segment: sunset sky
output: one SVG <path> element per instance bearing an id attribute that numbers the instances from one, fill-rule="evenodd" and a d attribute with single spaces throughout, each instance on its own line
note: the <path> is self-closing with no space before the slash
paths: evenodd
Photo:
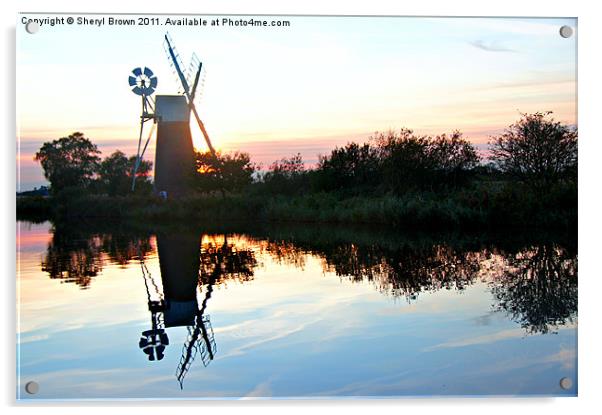
<path id="1" fill-rule="evenodd" d="M 557 33 L 561 25 L 576 27 L 576 19 L 297 17 L 264 17 L 291 21 L 290 27 L 181 27 L 59 26 L 42 26 L 38 34 L 30 35 L 17 22 L 17 123 L 20 154 L 18 189 L 27 190 L 45 183 L 40 166 L 32 158 L 41 144 L 79 130 L 99 146 L 105 156 L 117 149 L 135 155 L 139 127 L 140 101 L 128 88 L 127 78 L 134 67 L 149 66 L 159 78 L 157 94 L 175 94 L 178 88 L 161 44 L 168 29 L 187 67 L 192 51 L 201 59 L 207 72 L 202 100 L 198 109 L 215 146 L 223 151 L 240 150 L 249 152 L 253 160 L 268 165 L 271 161 L 300 152 L 308 163 L 351 140 L 366 140 L 373 132 L 408 127 L 419 133 L 436 134 L 460 129 L 466 137 L 484 149 L 483 143 L 520 117 L 519 112 L 553 111 L 555 119 L 576 125 L 576 36 L 565 40 Z M 196 145 L 205 149 L 198 126 L 191 126 Z M 145 158 L 154 161 L 154 141 Z M 204 16 L 209 20 L 222 16 Z"/>

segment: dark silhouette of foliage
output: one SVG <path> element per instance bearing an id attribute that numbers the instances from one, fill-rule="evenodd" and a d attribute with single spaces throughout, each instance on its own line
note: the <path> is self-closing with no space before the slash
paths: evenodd
<path id="1" fill-rule="evenodd" d="M 95 144 L 85 137 L 83 133 L 77 132 L 65 137 L 50 142 L 46 142 L 35 155 L 34 160 L 40 162 L 44 171 L 44 175 L 51 184 L 51 190 L 55 194 L 69 188 L 75 188 L 84 189 L 88 187 L 92 181 L 97 170 L 100 159 L 99 156 L 100 152 Z"/>
<path id="2" fill-rule="evenodd" d="M 119 195 L 126 195 L 131 193 L 133 166 L 136 160 L 136 156 L 127 157 L 123 152 L 117 150 L 113 153 L 101 161 L 98 168 L 98 191 L 106 193 L 112 196 Z M 152 186 L 150 179 L 150 173 L 152 169 L 152 162 L 144 160 L 142 160 L 138 168 L 136 176 L 136 186 L 135 188 L 137 193 L 150 193 Z"/>
<path id="3" fill-rule="evenodd" d="M 152 251 L 152 246 L 148 237 L 133 234 L 127 235 L 121 234 L 101 234 L 102 249 L 107 255 L 110 262 L 125 267 L 132 261 L 140 258 L 141 256 L 143 258 Z"/>
<path id="4" fill-rule="evenodd" d="M 381 133 L 372 138 L 376 143 L 377 149 L 382 165 L 382 175 L 389 189 L 397 193 L 415 189 L 430 189 L 455 186 L 464 182 L 470 173 L 478 164 L 480 159 L 473 145 L 462 137 L 461 133 L 457 131 L 448 136 L 444 134 L 434 137 L 414 135 L 413 130 L 403 129 L 398 133 L 390 132 L 386 134 Z"/>
<path id="5" fill-rule="evenodd" d="M 202 244 L 200 252 L 200 283 L 205 284 L 217 284 L 224 283 L 228 280 L 235 280 L 240 282 L 244 282 L 252 280 L 254 276 L 254 270 L 257 265 L 257 261 L 253 250 L 232 244 L 229 244 L 225 234 L 223 244 L 218 244 L 211 242 Z"/>
<path id="6" fill-rule="evenodd" d="M 548 113 L 526 114 L 490 143 L 492 152 L 487 164 L 481 164 L 476 148 L 458 132 L 434 136 L 418 135 L 408 129 L 374 134 L 367 143 L 349 143 L 319 158 L 316 168 L 307 168 L 300 154 L 273 162 L 265 172 L 259 172 L 247 153 L 218 154 L 217 159 L 210 153 L 196 153 L 196 171 L 191 173 L 193 186 L 202 195 L 194 194 L 177 203 L 163 203 L 153 198 L 120 198 L 90 195 L 97 192 L 113 195 L 127 194 L 128 181 L 125 154 L 117 152 L 104 160 L 98 169 L 89 167 L 85 175 L 61 174 L 63 169 L 73 172 L 66 159 L 48 150 L 59 146 L 58 141 L 46 144 L 37 156 L 43 164 L 55 167 L 58 173 L 45 166 L 46 177 L 56 177 L 55 183 L 71 183 L 47 200 L 43 198 L 17 197 L 17 212 L 30 218 L 87 216 L 199 219 L 249 219 L 314 222 L 377 223 L 398 227 L 449 228 L 525 227 L 551 227 L 573 229 L 577 222 L 577 130 L 550 119 Z M 98 164 L 97 149 L 78 132 L 75 137 L 61 139 L 87 142 L 93 151 L 89 165 Z M 77 177 L 76 181 L 61 180 L 64 176 Z M 141 175 L 146 175 L 148 168 L 143 163 Z M 139 187 L 150 184 L 144 179 Z M 74 182 L 87 188 L 73 187 Z"/>
<path id="7" fill-rule="evenodd" d="M 305 263 L 303 256 L 309 252 L 324 258 L 324 269 L 353 282 L 371 282 L 379 292 L 397 297 L 402 297 L 409 301 L 416 300 L 421 292 L 433 292 L 442 289 L 462 291 L 476 280 L 479 269 L 479 256 L 473 252 L 463 249 L 458 249 L 448 245 L 435 243 L 422 245 L 409 242 L 397 244 L 360 243 L 312 241 L 292 243 L 285 241 L 278 241 L 267 244 L 265 251 L 273 256 L 280 262 L 303 267 Z"/>
<path id="8" fill-rule="evenodd" d="M 351 187 L 357 187 L 365 189 L 369 187 L 378 186 L 381 181 L 380 167 L 381 163 L 379 159 L 377 150 L 367 142 L 362 145 L 355 143 L 348 143 L 346 146 L 334 149 L 329 156 L 320 156 L 318 166 L 320 181 L 320 187 L 325 190 L 340 190 Z"/>
<path id="9" fill-rule="evenodd" d="M 491 244 L 474 243 L 469 239 L 467 243 L 412 239 L 403 241 L 389 240 L 381 234 L 376 243 L 373 234 L 366 242 L 356 235 L 354 243 L 348 242 L 333 230 L 323 231 L 300 231 L 294 243 L 285 239 L 270 241 L 263 250 L 283 263 L 303 267 L 308 252 L 324 259 L 324 269 L 353 282 L 371 282 L 380 292 L 413 301 L 423 292 L 434 292 L 442 289 L 462 291 L 480 278 L 489 283 L 494 298 L 493 309 L 507 314 L 509 318 L 517 322 L 530 334 L 552 332 L 560 326 L 574 321 L 577 315 L 577 255 L 571 241 L 564 245 L 547 241 L 535 244 L 528 242 L 507 240 Z M 294 237 L 290 229 L 285 232 Z"/>
<path id="10" fill-rule="evenodd" d="M 49 243 L 40 268 L 49 274 L 50 278 L 59 279 L 67 283 L 74 283 L 83 289 L 89 288 L 94 278 L 102 272 L 106 262 L 118 264 L 124 266 L 139 256 L 145 257 L 152 249 L 148 237 L 131 233 L 118 233 L 112 234 L 92 232 L 84 227 L 71 224 L 63 224 L 55 227 L 52 239 Z M 102 253 L 108 254 L 105 258 Z"/>
<path id="11" fill-rule="evenodd" d="M 193 180 L 195 188 L 202 193 L 208 193 L 216 191 L 221 191 L 225 196 L 225 192 L 236 192 L 240 191 L 251 184 L 253 174 L 256 169 L 255 163 L 251 163 L 249 154 L 245 153 L 237 152 L 225 154 L 217 153 L 217 158 L 213 156 L 211 152 L 196 152 L 196 172 Z"/>
<path id="12" fill-rule="evenodd" d="M 554 244 L 545 244 L 523 249 L 515 255 L 507 255 L 508 266 L 499 278 L 494 280 L 492 291 L 497 302 L 496 309 L 506 312 L 510 318 L 518 322 L 530 333 L 547 333 L 560 325 L 573 321 L 577 313 L 578 291 L 577 286 L 577 258 L 566 249 Z"/>
<path id="13" fill-rule="evenodd" d="M 350 189 L 358 193 L 380 191 L 401 194 L 410 190 L 433 190 L 454 187 L 465 183 L 479 162 L 479 157 L 473 145 L 462 137 L 461 132 L 455 132 L 449 136 L 444 134 L 435 137 L 415 135 L 410 129 L 403 129 L 399 132 L 376 133 L 367 144 L 348 143 L 345 147 L 335 149 L 327 156 L 321 156 L 316 173 L 317 178 L 314 182 L 320 190 L 345 190 L 348 194 Z"/>
<path id="14" fill-rule="evenodd" d="M 263 175 L 262 179 L 263 189 L 269 193 L 274 194 L 291 194 L 299 192 L 308 185 L 307 176 L 307 172 L 301 154 L 298 153 L 289 158 L 284 158 L 271 164 L 268 171 Z"/>
<path id="15" fill-rule="evenodd" d="M 269 171 L 269 174 L 276 175 L 280 175 L 288 178 L 292 178 L 296 175 L 302 174 L 305 170 L 305 167 L 300 152 L 289 158 L 284 158 L 271 164 Z"/>
<path id="16" fill-rule="evenodd" d="M 41 269 L 49 274 L 50 278 L 54 278 L 63 280 L 68 283 L 76 283 L 80 288 L 85 289 L 90 286 L 93 277 L 97 276 L 101 272 L 103 265 L 101 254 L 101 241 L 97 238 L 92 237 L 84 240 L 72 239 L 62 239 L 60 235 L 55 235 L 50 243 L 41 265 Z"/>
<path id="17" fill-rule="evenodd" d="M 257 253 L 268 254 L 282 263 L 303 268 L 308 254 L 322 258 L 324 269 L 352 282 L 370 282 L 379 292 L 409 301 L 416 301 L 422 293 L 444 290 L 462 291 L 480 279 L 489 285 L 493 296 L 492 307 L 518 323 L 529 333 L 552 333 L 560 326 L 574 321 L 577 315 L 577 267 L 576 242 L 571 238 L 553 242 L 547 238 L 518 235 L 516 240 L 495 238 L 495 242 L 470 236 L 459 239 L 422 234 L 415 235 L 366 229 L 364 233 L 345 227 L 288 227 L 284 229 L 279 225 L 266 235 L 239 239 L 220 232 L 216 237 L 203 238 L 194 234 L 189 239 L 196 243 L 183 254 L 178 238 L 172 248 L 172 264 L 181 264 L 192 269 L 191 286 L 221 284 L 231 281 L 245 282 L 253 279 L 255 268 L 259 265 Z M 108 262 L 124 266 L 151 253 L 150 233 L 142 231 L 123 231 L 112 233 L 65 225 L 56 228 L 41 265 L 50 277 L 77 284 L 82 288 L 87 288 Z M 168 231 L 174 234 L 187 233 L 190 229 Z M 159 251 L 161 261 L 165 261 L 166 252 Z M 173 275 L 183 275 L 172 270 Z"/>
<path id="18" fill-rule="evenodd" d="M 432 138 L 429 143 L 428 155 L 433 161 L 436 172 L 441 180 L 446 184 L 456 185 L 463 183 L 469 174 L 476 168 L 480 161 L 480 157 L 475 148 L 471 143 L 462 137 L 462 133 L 458 131 L 454 131 L 450 136 L 443 134 Z"/>
<path id="19" fill-rule="evenodd" d="M 421 292 L 430 292 L 442 289 L 451 289 L 462 290 L 473 283 L 476 278 L 479 265 L 477 258 L 468 252 L 457 252 L 447 245 L 433 245 L 427 248 L 418 248 L 411 246 L 401 246 L 393 250 L 388 250 L 378 246 L 357 246 L 352 244 L 339 246 L 326 257 L 328 268 L 335 271 L 337 275 L 347 276 L 354 281 L 360 282 L 366 280 L 374 283 L 380 292 L 389 293 L 396 297 L 405 297 L 408 301 L 415 300 Z"/>
<path id="20" fill-rule="evenodd" d="M 576 179 L 577 171 L 577 130 L 554 120 L 551 116 L 551 112 L 523 114 L 521 119 L 507 128 L 504 133 L 491 139 L 491 160 L 497 163 L 501 170 L 538 188 L 543 188 L 562 179 Z"/>

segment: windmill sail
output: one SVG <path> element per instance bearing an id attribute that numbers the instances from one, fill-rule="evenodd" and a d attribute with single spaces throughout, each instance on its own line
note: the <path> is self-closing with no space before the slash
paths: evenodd
<path id="1" fill-rule="evenodd" d="M 169 34 L 165 34 L 165 41 L 169 59 L 175 69 L 178 78 L 182 86 L 190 108 L 200 128 L 209 149 L 213 156 L 217 158 L 216 152 L 212 144 L 204 125 L 199 116 L 194 101 L 194 97 L 191 93 L 193 89 L 195 91 L 200 77 L 195 75 L 195 84 L 191 87 L 188 82 L 182 68 L 183 68 L 179 54 L 176 52 Z M 197 72 L 200 73 L 200 65 Z"/>
<path id="2" fill-rule="evenodd" d="M 217 350 L 212 327 L 210 321 L 209 316 L 204 316 L 200 313 L 196 318 L 194 326 L 189 326 L 187 338 L 183 346 L 181 358 L 176 370 L 176 377 L 182 389 L 183 383 L 186 375 L 190 369 L 195 358 L 199 355 L 205 368 L 213 359 Z"/>

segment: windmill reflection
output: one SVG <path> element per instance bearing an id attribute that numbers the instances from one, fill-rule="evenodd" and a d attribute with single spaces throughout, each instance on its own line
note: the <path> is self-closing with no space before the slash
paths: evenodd
<path id="1" fill-rule="evenodd" d="M 205 367 L 214 359 L 217 349 L 210 318 L 206 313 L 208 302 L 212 295 L 214 286 L 228 279 L 248 280 L 252 278 L 256 261 L 252 250 L 238 248 L 228 242 L 227 236 L 220 245 L 214 241 L 203 242 L 203 237 L 184 233 L 172 234 L 157 234 L 157 244 L 161 275 L 159 282 L 151 275 L 142 259 L 141 267 L 147 293 L 149 311 L 151 315 L 151 329 L 143 331 L 138 345 L 150 360 L 162 360 L 165 348 L 170 343 L 165 329 L 173 327 L 186 327 L 188 333 L 182 348 L 181 356 L 175 374 L 181 388 L 187 373 L 198 356 Z"/>

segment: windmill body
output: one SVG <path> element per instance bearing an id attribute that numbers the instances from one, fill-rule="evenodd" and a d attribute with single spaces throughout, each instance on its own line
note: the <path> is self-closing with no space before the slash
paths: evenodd
<path id="1" fill-rule="evenodd" d="M 169 197 L 180 197 L 187 194 L 194 169 L 194 150 L 190 127 L 190 110 L 185 96 L 179 95 L 158 95 L 155 99 L 155 115 L 157 123 L 157 140 L 156 144 L 154 188 L 156 194 L 165 195 Z"/>

